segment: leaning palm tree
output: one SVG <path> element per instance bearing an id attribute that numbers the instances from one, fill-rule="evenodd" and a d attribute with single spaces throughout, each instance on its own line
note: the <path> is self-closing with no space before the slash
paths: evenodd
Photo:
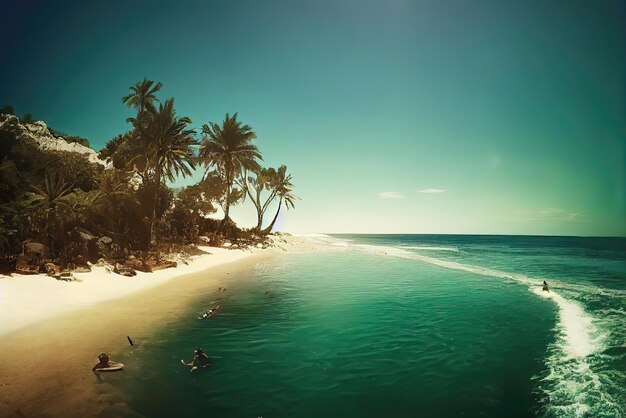
<path id="1" fill-rule="evenodd" d="M 195 168 L 194 146 L 198 144 L 194 136 L 196 131 L 187 127 L 192 121 L 187 117 L 177 117 L 174 107 L 174 98 L 168 100 L 157 109 L 148 109 L 141 118 L 135 119 L 135 129 L 138 141 L 138 145 L 141 149 L 147 163 L 147 168 L 154 187 L 154 198 L 150 223 L 150 243 L 154 244 L 158 242 L 155 225 L 159 203 L 159 193 L 163 180 L 175 181 L 177 176 L 189 176 Z"/>
<path id="2" fill-rule="evenodd" d="M 283 201 L 287 209 L 295 207 L 295 201 L 299 198 L 293 194 L 293 185 L 291 182 L 292 178 L 291 174 L 286 174 L 287 167 L 285 165 L 281 165 L 272 180 L 270 186 L 275 192 L 279 199 L 279 203 L 276 214 L 268 227 L 261 232 L 265 235 L 271 232 L 278 217 Z"/>
<path id="3" fill-rule="evenodd" d="M 137 115 L 141 115 L 145 111 L 152 111 L 156 110 L 155 102 L 157 103 L 156 93 L 161 89 L 163 83 L 157 82 L 155 85 L 155 82 L 144 77 L 144 80 L 136 83 L 129 88 L 130 92 L 127 96 L 123 97 L 122 100 L 129 108 L 135 108 L 137 111 Z"/>
<path id="4" fill-rule="evenodd" d="M 255 207 L 257 212 L 257 224 L 254 230 L 260 234 L 262 226 L 264 215 L 271 202 L 276 198 L 278 190 L 273 187 L 277 180 L 278 172 L 273 168 L 262 168 L 254 172 L 255 176 L 248 176 L 248 173 L 244 173 L 242 189 L 245 191 L 248 197 Z M 269 195 L 262 197 L 263 191 L 268 191 Z"/>
<path id="5" fill-rule="evenodd" d="M 201 160 L 206 166 L 205 178 L 210 170 L 214 168 L 226 183 L 226 192 L 223 225 L 229 221 L 229 211 L 233 198 L 234 191 L 233 186 L 237 177 L 247 170 L 260 170 L 257 160 L 262 160 L 261 154 L 256 146 L 250 142 L 257 137 L 255 133 L 249 125 L 243 125 L 237 119 L 237 112 L 232 117 L 227 113 L 221 126 L 216 123 L 205 124 L 202 129 L 204 136 L 201 146 L 200 153 Z"/>

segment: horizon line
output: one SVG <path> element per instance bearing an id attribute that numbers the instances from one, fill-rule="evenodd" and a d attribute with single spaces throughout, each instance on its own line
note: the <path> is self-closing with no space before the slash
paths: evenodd
<path id="1" fill-rule="evenodd" d="M 487 233 L 426 233 L 422 232 L 418 233 L 412 232 L 334 232 L 301 232 L 275 231 L 281 233 L 288 233 L 294 235 L 310 235 L 314 234 L 321 235 L 439 235 L 462 236 L 497 236 L 520 237 L 570 238 L 617 238 L 626 239 L 626 235 L 600 236 L 602 235 L 561 235 L 539 234 L 509 234 Z"/>

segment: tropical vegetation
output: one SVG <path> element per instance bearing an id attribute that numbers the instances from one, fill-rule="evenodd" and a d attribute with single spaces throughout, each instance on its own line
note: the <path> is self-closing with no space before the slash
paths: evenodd
<path id="1" fill-rule="evenodd" d="M 95 262 L 99 259 L 122 263 L 132 259 L 159 259 L 159 254 L 174 247 L 207 243 L 220 246 L 226 240 L 244 245 L 261 242 L 274 228 L 282 207 L 293 208 L 297 198 L 293 193 L 292 178 L 284 164 L 277 168 L 262 168 L 263 156 L 256 143 L 257 135 L 251 126 L 242 122 L 237 113 L 227 113 L 221 122 L 207 122 L 195 129 L 190 118 L 176 114 L 174 97 L 163 100 L 158 97 L 163 84 L 145 78 L 131 86 L 121 101 L 135 113 L 127 119 L 129 129 L 111 139 L 98 153 L 99 160 L 95 162 L 84 154 L 68 151 L 50 151 L 24 138 L 30 124 L 36 123 L 29 113 L 18 119 L 10 106 L 0 107 L 0 265 L 3 271 L 20 270 L 20 263 L 29 265 L 51 263 L 64 267 Z M 231 207 L 250 201 L 257 211 L 257 224 L 249 229 L 241 229 L 232 218 Z M 52 137 L 89 147 L 89 140 L 48 128 Z M 181 188 L 174 187 L 178 180 L 192 175 L 199 169 L 203 176 L 197 183 Z M 278 208 L 270 223 L 264 226 L 264 216 L 272 204 Z M 224 213 L 218 220 L 218 210 Z"/>

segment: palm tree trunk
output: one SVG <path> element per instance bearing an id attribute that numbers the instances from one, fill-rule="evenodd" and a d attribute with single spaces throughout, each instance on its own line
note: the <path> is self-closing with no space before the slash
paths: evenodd
<path id="1" fill-rule="evenodd" d="M 278 217 L 282 204 L 282 198 L 280 198 L 279 203 L 279 205 L 276 213 L 270 225 L 264 230 L 262 232 L 263 235 L 266 235 L 271 232 L 274 225 Z"/>
<path id="2" fill-rule="evenodd" d="M 260 207 L 258 205 L 257 208 L 257 224 L 255 228 L 256 233 L 260 233 L 261 231 L 263 219 L 263 214 Z"/>
<path id="3" fill-rule="evenodd" d="M 53 233 L 54 227 L 53 229 L 51 211 L 53 209 L 49 209 L 46 215 L 46 232 L 48 243 L 51 258 L 52 258 L 53 261 L 55 258 L 55 253 Z"/>
<path id="4" fill-rule="evenodd" d="M 154 199 L 152 211 L 152 215 L 150 223 L 150 244 L 158 247 L 158 237 L 158 233 L 156 225 L 157 215 L 157 210 L 159 203 L 160 182 L 161 176 L 161 168 L 157 167 L 155 171 L 155 184 Z M 157 259 L 158 257 L 158 248 L 157 249 Z"/>
<path id="5" fill-rule="evenodd" d="M 231 193 L 230 174 L 228 169 L 226 173 L 227 190 L 226 195 L 225 214 L 224 218 L 222 222 L 223 226 L 226 224 L 229 217 L 229 212 Z"/>
<path id="6" fill-rule="evenodd" d="M 261 196 L 261 190 L 257 184 L 256 190 L 255 188 L 256 194 L 256 199 L 250 191 L 250 187 L 248 183 L 247 176 L 247 170 L 244 174 L 244 179 L 246 191 L 250 199 L 253 203 L 256 209 L 257 213 L 257 224 L 254 230 L 259 235 L 261 232 L 262 225 L 264 212 L 260 202 Z"/>

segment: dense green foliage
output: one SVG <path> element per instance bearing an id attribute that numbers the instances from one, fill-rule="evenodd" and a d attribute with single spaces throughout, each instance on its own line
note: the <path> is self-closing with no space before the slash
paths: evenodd
<path id="1" fill-rule="evenodd" d="M 125 260 L 131 255 L 156 253 L 158 257 L 163 248 L 173 245 L 196 244 L 203 235 L 210 237 L 212 244 L 218 245 L 225 239 L 251 239 L 270 232 L 276 219 L 263 231 L 263 214 L 272 201 L 278 200 L 278 211 L 283 204 L 292 207 L 295 199 L 292 193 L 291 176 L 286 174 L 286 167 L 264 169 L 259 165 L 262 155 L 253 141 L 257 136 L 251 127 L 239 121 L 237 114 L 227 114 L 222 123 L 206 123 L 199 132 L 192 128 L 190 119 L 176 114 L 173 98 L 161 102 L 157 96 L 162 84 L 145 79 L 131 87 L 123 102 L 137 113 L 127 120 L 131 129 L 109 140 L 98 155 L 102 162 L 98 163 L 77 152 L 43 150 L 31 139 L 24 139 L 21 132 L 34 120 L 27 114 L 19 122 L 7 123 L 0 128 L 0 259 L 5 270 L 10 270 L 32 251 L 40 266 L 48 260 L 63 265 L 100 259 Z M 258 207 L 259 221 L 256 227 L 248 231 L 240 229 L 230 217 L 230 206 L 245 202 L 246 196 Z M 169 188 L 178 178 L 189 176 L 200 165 L 205 174 L 199 183 L 179 189 Z M 48 129 L 53 136 L 89 147 L 87 139 Z M 225 214 L 221 222 L 212 218 L 219 207 Z M 5 105 L 0 113 L 10 114 L 14 109 Z"/>

